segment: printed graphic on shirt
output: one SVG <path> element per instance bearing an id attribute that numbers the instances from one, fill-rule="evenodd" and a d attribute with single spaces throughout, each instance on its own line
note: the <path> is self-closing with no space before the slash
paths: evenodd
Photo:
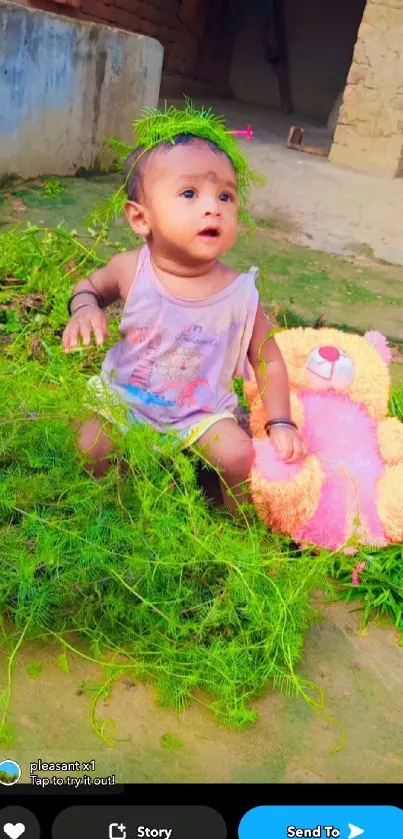
<path id="1" fill-rule="evenodd" d="M 208 356 L 218 347 L 220 339 L 217 332 L 211 333 L 204 331 L 200 325 L 191 324 L 182 328 L 174 340 L 179 344 L 160 358 L 166 332 L 157 332 L 153 326 L 131 328 L 126 335 L 131 345 L 139 347 L 144 344 L 140 357 L 130 376 L 128 383 L 121 385 L 131 396 L 147 405 L 170 407 L 176 405 L 180 408 L 198 408 L 209 412 L 214 410 L 214 394 L 207 379 L 202 375 L 206 362 L 205 352 Z M 176 392 L 168 399 L 167 391 Z M 154 380 L 158 377 L 157 386 Z"/>
<path id="2" fill-rule="evenodd" d="M 139 344 L 144 341 L 152 335 L 153 329 L 151 326 L 140 327 L 135 326 L 128 329 L 127 338 L 130 343 L 135 346 Z"/>
<path id="3" fill-rule="evenodd" d="M 146 405 L 150 405 L 166 407 L 172 407 L 176 401 L 166 399 L 158 392 L 156 392 L 150 388 L 151 377 L 157 355 L 162 343 L 163 336 L 163 332 L 155 331 L 154 327 L 147 326 L 145 327 L 133 327 L 128 330 L 127 337 L 128 341 L 134 346 L 140 346 L 143 342 L 148 341 L 136 366 L 130 375 L 129 382 L 120 386 L 134 399 L 136 399 Z"/>
<path id="4" fill-rule="evenodd" d="M 169 407 L 175 406 L 175 401 L 165 399 L 158 393 L 141 389 L 141 388 L 131 384 L 125 384 L 120 386 L 134 399 L 137 399 L 146 405 L 151 405 Z"/>
<path id="5" fill-rule="evenodd" d="M 195 396 L 195 391 L 203 386 L 207 389 L 211 398 L 211 390 L 208 380 L 201 375 L 205 362 L 205 357 L 199 350 L 180 346 L 166 355 L 158 364 L 158 372 L 166 377 L 159 392 L 163 393 L 168 390 L 177 390 L 177 405 L 183 408 L 186 404 L 190 407 L 197 407 L 197 402 Z M 203 405 L 203 410 L 211 410 L 210 406 Z"/>
<path id="6" fill-rule="evenodd" d="M 166 355 L 161 360 L 158 364 L 158 371 L 165 376 L 167 380 L 175 382 L 179 384 L 190 380 L 199 375 L 204 365 L 205 359 L 203 354 L 198 350 L 180 346 L 173 349 Z"/>
<path id="7" fill-rule="evenodd" d="M 219 334 L 216 332 L 208 334 L 204 333 L 201 326 L 195 324 L 184 327 L 175 337 L 179 344 L 192 344 L 198 346 L 205 346 L 216 347 L 219 343 Z"/>
<path id="8" fill-rule="evenodd" d="M 127 338 L 133 346 L 137 346 L 149 339 L 149 342 L 143 352 L 142 356 L 132 373 L 130 377 L 129 384 L 145 391 L 149 390 L 152 371 L 155 364 L 156 357 L 161 345 L 163 337 L 163 332 L 154 331 L 154 327 L 134 327 L 128 330 Z"/>

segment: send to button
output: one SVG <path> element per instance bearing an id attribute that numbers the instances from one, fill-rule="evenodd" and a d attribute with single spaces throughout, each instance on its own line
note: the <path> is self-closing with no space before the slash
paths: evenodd
<path id="1" fill-rule="evenodd" d="M 382 836 L 403 836 L 403 811 L 393 806 L 339 806 L 263 806 L 252 809 L 241 820 L 238 831 L 239 839 L 355 839 L 360 836 L 364 839 L 378 839 Z"/>

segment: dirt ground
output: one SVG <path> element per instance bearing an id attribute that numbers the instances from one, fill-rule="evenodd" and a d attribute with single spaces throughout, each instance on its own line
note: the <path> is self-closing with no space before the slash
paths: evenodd
<path id="1" fill-rule="evenodd" d="M 306 128 L 304 144 L 327 149 L 331 145 L 331 137 L 326 128 L 314 125 L 295 115 L 285 117 L 277 111 L 225 100 L 205 102 L 216 112 L 226 115 L 230 129 L 243 129 L 250 123 L 254 130 L 254 141 L 241 141 L 253 166 L 268 180 L 265 187 L 253 190 L 252 209 L 257 217 L 277 216 L 286 218 L 294 229 L 296 243 L 308 244 L 315 248 L 339 254 L 362 251 L 364 246 L 378 258 L 397 264 L 403 264 L 403 242 L 401 224 L 403 213 L 403 179 L 390 179 L 344 169 L 334 166 L 325 158 L 288 150 L 286 141 L 290 124 Z"/>
<path id="2" fill-rule="evenodd" d="M 104 744 L 91 728 L 91 701 L 82 683 L 96 683 L 101 677 L 97 667 L 73 656 L 69 657 L 70 673 L 63 674 L 55 664 L 60 651 L 54 646 L 25 648 L 17 658 L 13 680 L 9 722 L 15 736 L 5 755 L 21 764 L 23 781 L 29 782 L 29 763 L 39 759 L 52 761 L 96 761 L 96 775 L 107 776 L 114 774 L 117 782 L 161 783 L 262 782 L 292 783 L 367 782 L 383 783 L 402 782 L 403 776 L 403 652 L 392 629 L 371 626 L 364 635 L 359 632 L 359 615 L 340 604 L 328 604 L 324 608 L 325 619 L 312 629 L 308 638 L 302 674 L 313 681 L 324 691 L 327 708 L 324 716 L 333 717 L 333 721 L 316 716 L 303 700 L 270 693 L 256 703 L 259 713 L 258 724 L 240 733 L 217 727 L 212 715 L 196 701 L 181 716 L 155 706 L 151 690 L 143 685 L 123 681 L 115 685 L 108 699 L 100 702 L 97 711 L 98 721 L 112 720 L 116 727 L 114 745 Z M 335 752 L 342 735 L 346 741 L 344 747 Z"/>

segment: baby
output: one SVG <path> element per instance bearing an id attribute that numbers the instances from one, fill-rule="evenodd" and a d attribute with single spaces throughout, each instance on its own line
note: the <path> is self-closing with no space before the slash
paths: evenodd
<path id="1" fill-rule="evenodd" d="M 121 339 L 106 355 L 98 381 L 127 404 L 131 421 L 149 424 L 161 432 L 174 431 L 181 447 L 194 447 L 220 473 L 223 500 L 233 513 L 240 502 L 249 500 L 247 485 L 253 459 L 252 439 L 237 421 L 237 398 L 232 389 L 233 377 L 244 375 L 248 362 L 252 364 L 267 414 L 267 432 L 280 457 L 292 463 L 306 456 L 305 444 L 290 417 L 290 397 L 286 367 L 261 306 L 255 283 L 256 269 L 238 274 L 218 260 L 236 241 L 238 209 L 236 173 L 229 157 L 213 143 L 194 135 L 183 134 L 148 151 L 138 147 L 127 160 L 125 177 L 128 199 L 124 210 L 131 229 L 146 242 L 141 249 L 116 254 L 108 264 L 77 284 L 70 302 L 71 318 L 63 333 L 63 345 L 66 352 L 73 350 L 80 340 L 87 347 L 93 335 L 97 344 L 102 345 L 108 330 L 103 309 L 119 298 L 125 303 L 120 327 Z M 81 426 L 79 444 L 95 477 L 101 476 L 107 468 L 112 450 L 105 423 L 95 417 Z"/>

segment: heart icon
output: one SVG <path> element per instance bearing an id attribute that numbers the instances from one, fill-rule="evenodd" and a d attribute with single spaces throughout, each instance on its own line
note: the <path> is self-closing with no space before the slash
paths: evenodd
<path id="1" fill-rule="evenodd" d="M 10 823 L 6 823 L 3 828 L 4 833 L 11 839 L 19 839 L 25 831 L 25 825 L 21 823 L 14 824 Z"/>

